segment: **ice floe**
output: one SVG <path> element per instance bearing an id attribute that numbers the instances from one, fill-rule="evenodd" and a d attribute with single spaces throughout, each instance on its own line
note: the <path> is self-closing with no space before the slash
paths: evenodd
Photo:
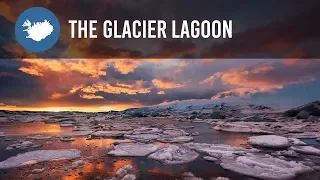
<path id="1" fill-rule="evenodd" d="M 293 146 L 291 147 L 290 148 L 290 149 L 295 151 L 299 153 L 306 154 L 315 155 L 319 155 L 320 157 L 320 149 L 314 148 L 316 147 L 308 146 Z"/>
<path id="2" fill-rule="evenodd" d="M 26 139 L 35 140 L 46 140 L 51 139 L 51 136 L 47 136 L 39 134 L 40 135 L 28 136 L 27 135 Z"/>
<path id="3" fill-rule="evenodd" d="M 5 137 L 5 135 L 6 137 L 5 132 L 0 132 L 0 138 L 3 137 Z"/>
<path id="4" fill-rule="evenodd" d="M 223 157 L 234 156 L 234 155 L 245 154 L 249 152 L 258 152 L 258 150 L 254 149 L 247 149 L 235 147 L 229 146 L 231 145 L 217 144 L 198 143 L 187 143 L 182 145 L 190 149 L 197 150 L 195 151 L 206 153 L 209 155 L 219 159 Z"/>
<path id="5" fill-rule="evenodd" d="M 37 144 L 33 142 L 29 141 L 21 141 L 23 142 L 19 142 L 14 144 L 9 145 L 6 149 L 7 150 L 11 150 L 15 149 L 24 150 L 32 148 L 37 148 L 42 146 L 42 144 Z"/>
<path id="6" fill-rule="evenodd" d="M 155 134 L 135 134 L 131 135 L 126 135 L 123 137 L 130 139 L 138 141 L 146 142 L 155 140 L 160 137 L 159 135 Z"/>
<path id="7" fill-rule="evenodd" d="M 119 156 L 146 156 L 158 150 L 159 146 L 152 144 L 134 143 L 122 143 L 120 144 L 115 146 L 113 150 L 108 153 L 108 155 Z"/>
<path id="8" fill-rule="evenodd" d="M 182 174 L 183 178 L 183 180 L 204 180 L 201 178 L 199 178 L 195 176 L 192 172 L 186 172 Z"/>
<path id="9" fill-rule="evenodd" d="M 11 157 L 4 161 L 0 162 L 0 169 L 12 168 L 26 165 L 31 164 L 33 164 L 41 162 L 54 160 L 67 159 L 72 159 L 80 157 L 80 151 L 76 149 L 71 149 L 67 150 L 42 150 L 32 151 L 16 155 L 16 156 Z"/>
<path id="10" fill-rule="evenodd" d="M 89 134 L 93 133 L 93 131 L 75 131 L 71 132 L 67 132 L 61 133 L 55 136 L 59 138 L 64 137 L 81 137 L 91 135 Z"/>
<path id="11" fill-rule="evenodd" d="M 220 131 L 230 132 L 245 133 L 263 134 L 275 134 L 271 131 L 265 130 L 263 130 L 259 128 L 254 126 L 238 124 L 234 123 L 223 123 L 225 124 L 221 124 L 214 127 L 215 130 Z"/>
<path id="12" fill-rule="evenodd" d="M 121 180 L 136 180 L 136 176 L 133 174 L 128 174 L 124 176 Z"/>
<path id="13" fill-rule="evenodd" d="M 150 155 L 149 154 L 149 158 L 157 160 L 165 164 L 181 164 L 190 162 L 196 159 L 199 155 L 198 153 L 192 150 L 187 149 L 183 147 L 181 147 L 174 145 L 169 145 L 169 146 L 161 148 L 154 153 Z"/>
<path id="14" fill-rule="evenodd" d="M 250 145 L 262 147 L 269 148 L 286 148 L 290 146 L 290 144 L 288 138 L 280 136 L 272 135 L 263 135 L 261 136 L 253 136 L 248 138 L 248 142 Z"/>
<path id="15" fill-rule="evenodd" d="M 131 164 L 127 164 L 129 165 L 126 165 L 120 168 L 116 173 L 116 177 L 121 179 L 122 178 L 129 173 L 131 173 L 133 170 L 133 166 Z"/>
<path id="16" fill-rule="evenodd" d="M 157 140 L 161 142 L 170 143 L 182 143 L 189 142 L 193 140 L 193 137 L 187 136 L 172 137 L 170 136 L 163 136 L 157 139 Z"/>
<path id="17" fill-rule="evenodd" d="M 163 134 L 175 137 L 178 136 L 185 136 L 190 134 L 184 131 L 185 130 L 177 129 L 169 129 L 171 130 L 167 130 L 163 131 Z"/>
<path id="18" fill-rule="evenodd" d="M 249 176 L 250 176 L 267 180 L 278 180 L 289 179 L 294 178 L 297 174 L 312 171 L 313 169 L 300 163 L 293 161 L 287 161 L 276 158 L 269 155 L 252 155 L 248 156 L 238 156 L 226 158 L 222 158 L 222 162 L 220 165 L 225 169 L 232 171 Z"/>
<path id="19" fill-rule="evenodd" d="M 296 138 L 288 138 L 289 141 L 291 145 L 303 145 L 301 146 L 306 145 L 306 143 Z"/>
<path id="20" fill-rule="evenodd" d="M 129 132 L 123 131 L 98 131 L 91 134 L 92 137 L 123 137 L 124 135 L 125 134 Z"/>

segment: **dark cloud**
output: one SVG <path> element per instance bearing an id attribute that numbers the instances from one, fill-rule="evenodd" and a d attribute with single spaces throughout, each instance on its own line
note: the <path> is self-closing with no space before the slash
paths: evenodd
<path id="1" fill-rule="evenodd" d="M 0 37 L 6 37 L 0 40 L 1 47 L 10 45 L 14 48 L 19 48 L 14 39 L 12 29 L 16 18 L 22 11 L 33 6 L 44 6 L 53 11 L 59 18 L 62 28 L 60 40 L 54 48 L 45 53 L 36 54 L 37 56 L 44 57 L 103 58 L 137 58 L 146 57 L 169 58 L 173 57 L 178 58 L 208 57 L 213 58 L 226 57 L 230 58 L 239 57 L 248 58 L 281 57 L 293 56 L 298 47 L 309 54 L 305 58 L 319 57 L 319 53 L 315 49 L 317 45 L 309 45 L 318 42 L 319 19 L 317 15 L 319 11 L 319 2 L 315 0 L 306 1 L 302 3 L 297 0 L 272 1 L 268 0 L 257 1 L 251 0 L 242 1 L 228 0 L 224 1 L 212 0 L 202 0 L 197 2 L 190 0 L 164 1 L 159 0 L 123 1 L 96 0 L 90 2 L 83 0 L 40 0 L 27 0 L 23 1 L 1 0 L 2 5 L 0 23 L 3 28 L 0 32 Z M 116 19 L 120 22 L 124 20 L 146 19 L 183 20 L 197 20 L 231 19 L 234 23 L 234 35 L 232 39 L 216 40 L 199 39 L 195 42 L 184 38 L 183 42 L 169 39 L 163 40 L 149 40 L 145 39 L 129 40 L 120 40 L 99 38 L 86 43 L 70 40 L 70 27 L 67 21 L 71 19 L 96 19 L 101 23 L 106 19 Z M 2 47 L 0 51 L 3 57 L 12 57 L 21 56 L 21 54 L 13 53 Z M 23 57 L 35 57 L 29 53 L 23 53 Z M 102 26 L 97 28 L 101 38 Z"/>

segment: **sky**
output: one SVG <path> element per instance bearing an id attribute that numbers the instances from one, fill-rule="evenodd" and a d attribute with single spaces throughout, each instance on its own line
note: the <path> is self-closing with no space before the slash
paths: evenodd
<path id="1" fill-rule="evenodd" d="M 0 97 L 1 101 L 0 109 L 15 110 L 36 110 L 59 111 L 66 110 L 89 111 L 97 111 L 120 110 L 128 108 L 154 105 L 166 102 L 202 99 L 220 99 L 233 97 L 248 98 L 253 102 L 258 102 L 263 104 L 278 103 L 297 105 L 320 99 L 319 91 L 320 87 L 320 60 L 314 59 L 190 59 L 186 60 L 180 59 L 143 60 L 125 59 L 85 59 L 81 60 L 61 59 L 23 59 L 19 60 L 1 59 L 0 64 L 1 69 L 0 76 Z"/>
<path id="2" fill-rule="evenodd" d="M 78 111 L 99 111 L 118 110 L 186 100 L 240 98 L 244 98 L 256 103 L 269 104 L 267 103 L 284 104 L 294 106 L 320 99 L 320 88 L 319 23 L 319 1 L 311 1 L 302 2 L 297 0 L 239 1 L 228 0 L 222 1 L 189 1 L 159 1 L 143 0 L 139 1 L 121 0 L 116 1 L 106 0 L 87 1 L 35 0 L 0 0 L 0 89 L 0 110 L 61 111 L 71 110 Z M 84 39 L 71 41 L 66 19 L 71 17 L 104 19 L 108 17 L 127 18 L 141 13 L 144 17 L 171 18 L 182 19 L 228 18 L 235 22 L 233 39 L 218 41 L 180 41 L 162 40 L 152 41 L 142 40 L 130 42 L 92 40 Z M 58 16 L 62 29 L 59 40 L 54 48 L 43 54 L 35 54 L 26 51 L 17 43 L 14 33 L 14 25 L 18 15 L 26 9 L 34 6 L 47 7 Z M 141 58 L 142 54 L 152 54 L 148 57 Z M 60 56 L 52 58 L 52 54 Z"/>

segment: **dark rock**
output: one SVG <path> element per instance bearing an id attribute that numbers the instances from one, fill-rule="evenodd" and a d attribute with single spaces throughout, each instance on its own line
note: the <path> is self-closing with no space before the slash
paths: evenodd
<path id="1" fill-rule="evenodd" d="M 305 111 L 309 113 L 310 115 L 319 116 L 320 116 L 320 101 L 316 101 L 309 103 L 305 105 L 297 107 L 298 108 L 294 108 L 284 112 L 285 117 L 286 116 L 293 117 L 298 115 L 301 111 Z"/>
<path id="2" fill-rule="evenodd" d="M 308 119 L 310 115 L 307 111 L 303 110 L 299 112 L 297 116 L 297 119 Z"/>

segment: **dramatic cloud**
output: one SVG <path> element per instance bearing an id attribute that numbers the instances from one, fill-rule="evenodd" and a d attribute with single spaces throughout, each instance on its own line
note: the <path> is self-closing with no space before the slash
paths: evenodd
<path id="1" fill-rule="evenodd" d="M 104 99 L 104 97 L 93 94 L 81 94 L 80 97 L 84 99 Z"/>
<path id="2" fill-rule="evenodd" d="M 1 109 L 37 110 L 42 109 L 53 110 L 66 109 L 91 111 L 118 109 L 158 104 L 164 102 L 204 99 L 222 99 L 230 97 L 254 97 L 258 96 L 280 99 L 284 96 L 299 99 L 299 95 L 290 96 L 293 87 L 306 87 L 306 92 L 315 99 L 319 98 L 315 92 L 318 88 L 320 74 L 319 70 L 320 64 L 319 59 L 282 59 L 278 60 L 260 59 L 253 60 L 247 59 L 217 59 L 210 61 L 206 59 L 177 59 L 140 60 L 130 59 L 118 61 L 114 59 L 103 60 L 91 59 L 83 59 L 79 60 L 67 59 L 56 60 L 52 59 L 24 59 L 20 60 L 0 60 L 1 71 L 0 84 L 4 88 L 0 88 L 1 103 L 6 104 L 6 108 L 2 104 Z M 132 65 L 130 72 L 126 69 L 125 64 Z"/>
<path id="3" fill-rule="evenodd" d="M 282 60 L 284 61 L 277 62 L 270 64 L 261 64 L 239 68 L 229 70 L 221 72 L 217 72 L 211 76 L 199 83 L 202 84 L 206 84 L 214 85 L 215 81 L 220 81 L 222 84 L 234 87 L 233 89 L 223 92 L 218 93 L 217 95 L 213 96 L 213 99 L 231 96 L 238 96 L 251 95 L 258 92 L 271 92 L 276 89 L 281 89 L 288 85 L 293 84 L 297 84 L 309 82 L 316 80 L 316 76 L 320 74 L 317 68 L 320 64 L 319 60 L 306 60 L 294 61 Z M 302 63 L 305 66 L 301 66 Z"/>
<path id="4" fill-rule="evenodd" d="M 181 84 L 174 82 L 174 81 L 167 78 L 162 78 L 160 79 L 153 79 L 152 82 L 157 88 L 162 89 L 169 89 L 180 88 L 184 86 L 185 85 Z"/>
<path id="5" fill-rule="evenodd" d="M 82 92 L 86 93 L 90 93 L 103 92 L 113 94 L 122 94 L 134 95 L 139 93 L 140 94 L 144 94 L 152 92 L 150 87 L 145 87 L 144 82 L 142 81 L 137 81 L 133 84 L 124 83 L 108 84 L 110 83 L 101 84 L 94 84 L 81 89 Z"/>
<path id="6" fill-rule="evenodd" d="M 96 78 L 100 76 L 105 76 L 107 73 L 105 69 L 106 69 L 108 61 L 101 60 L 97 59 L 88 60 L 82 59 L 84 60 L 75 60 L 67 59 L 55 60 L 33 59 L 23 59 L 22 61 L 28 64 L 26 67 L 21 67 L 19 70 L 28 74 L 38 76 L 43 76 L 45 72 L 49 72 L 68 73 L 77 72 L 81 74 L 88 75 Z"/>

